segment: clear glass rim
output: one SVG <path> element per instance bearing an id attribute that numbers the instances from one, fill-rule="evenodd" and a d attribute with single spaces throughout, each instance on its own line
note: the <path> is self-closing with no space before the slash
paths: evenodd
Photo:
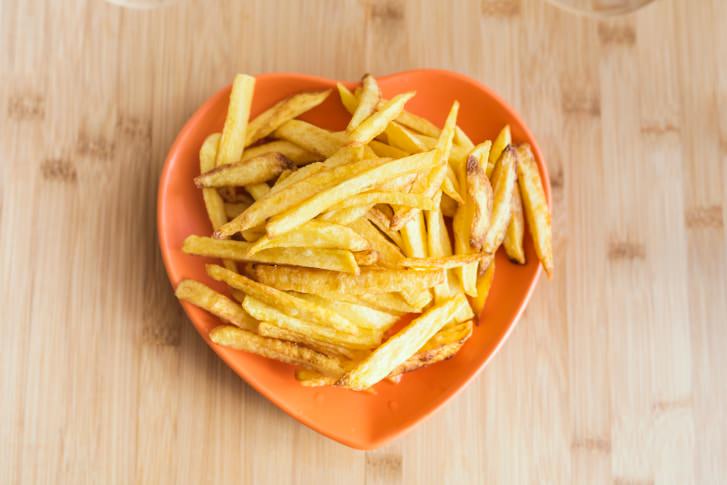
<path id="1" fill-rule="evenodd" d="M 599 8 L 597 4 L 595 7 L 581 7 L 574 5 L 574 2 L 567 0 L 545 0 L 552 5 L 574 14 L 597 18 L 612 17 L 631 13 L 653 2 L 655 0 L 625 0 L 621 6 L 617 5 L 609 6 L 605 5 Z"/>

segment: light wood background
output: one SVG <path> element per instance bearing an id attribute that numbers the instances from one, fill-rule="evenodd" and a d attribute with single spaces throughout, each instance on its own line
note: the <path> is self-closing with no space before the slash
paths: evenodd
<path id="1" fill-rule="evenodd" d="M 576 17 L 538 0 L 361 0 L 187 0 L 153 11 L 133 11 L 97 1 L 5 0 L 0 4 L 0 268 L 0 483 L 332 483 L 653 484 L 718 484 L 727 481 L 727 238 L 727 1 L 660 0 L 632 16 L 602 22 Z M 553 282 L 542 281 L 526 313 L 504 349 L 465 392 L 412 432 L 379 451 L 361 453 L 323 438 L 278 410 L 244 384 L 211 353 L 179 310 L 161 264 L 155 229 L 156 185 L 165 154 L 181 125 L 200 103 L 239 72 L 296 71 L 353 80 L 367 70 L 380 75 L 417 66 L 455 69 L 490 85 L 521 112 L 540 141 L 553 176 L 558 274 Z"/>

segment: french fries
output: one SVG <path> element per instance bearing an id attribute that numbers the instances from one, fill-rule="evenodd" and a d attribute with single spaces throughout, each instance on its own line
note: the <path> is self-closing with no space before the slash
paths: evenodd
<path id="1" fill-rule="evenodd" d="M 402 375 L 456 356 L 473 333 L 473 322 L 480 322 L 495 275 L 495 252 L 502 245 L 512 263 L 525 264 L 524 229 L 529 228 L 538 258 L 550 277 L 553 267 L 551 218 L 537 164 L 528 146 L 515 144 L 508 125 L 494 139 L 475 144 L 458 124 L 459 102 L 454 100 L 442 128 L 404 108 L 415 93 L 403 93 L 384 100 L 376 79 L 367 73 L 353 92 L 340 83 L 336 86 L 342 104 L 351 116 L 347 124 L 332 131 L 298 119 L 299 115 L 325 102 L 331 90 L 301 92 L 280 100 L 249 121 L 255 81 L 251 76 L 236 75 L 222 132 L 209 135 L 200 149 L 200 174 L 193 181 L 200 188 L 213 233 L 187 236 L 182 246 L 184 253 L 222 260 L 222 265 L 206 264 L 207 276 L 228 286 L 233 299 L 198 281 L 183 279 L 174 291 L 177 297 L 203 309 L 224 323 L 208 333 L 212 343 L 296 365 L 296 379 L 304 386 L 334 385 L 365 392 L 384 379 L 394 386 Z"/>
<path id="2" fill-rule="evenodd" d="M 355 144 L 367 144 L 386 129 L 389 123 L 395 119 L 403 110 L 404 105 L 416 94 L 412 92 L 395 96 L 393 99 L 387 102 L 374 113 L 358 125 L 349 135 L 349 140 Z"/>
<path id="3" fill-rule="evenodd" d="M 399 376 L 404 373 L 413 371 L 453 357 L 471 335 L 473 330 L 473 323 L 470 319 L 465 322 L 447 325 L 438 332 L 420 349 L 416 353 L 390 372 L 389 377 Z"/>
<path id="4" fill-rule="evenodd" d="M 385 164 L 387 159 L 373 159 L 350 163 L 317 173 L 290 185 L 255 202 L 239 216 L 215 231 L 214 238 L 228 238 L 236 233 L 256 226 L 263 223 L 270 217 L 285 211 L 311 198 L 312 194 L 341 183 L 349 178 Z"/>
<path id="5" fill-rule="evenodd" d="M 294 318 L 304 318 L 322 326 L 327 326 L 338 330 L 350 332 L 356 334 L 358 327 L 344 317 L 319 306 L 293 296 L 266 285 L 258 283 L 248 278 L 216 265 L 207 265 L 206 269 L 209 276 L 218 281 L 222 281 L 235 288 L 261 301 L 279 309 L 284 313 Z"/>
<path id="6" fill-rule="evenodd" d="M 356 327 L 356 333 L 345 332 L 331 327 L 323 326 L 288 315 L 277 309 L 252 297 L 248 296 L 243 301 L 242 306 L 246 312 L 257 319 L 298 334 L 306 336 L 315 341 L 330 345 L 336 345 L 354 349 L 367 349 L 377 346 L 380 342 L 383 333 L 368 328 Z M 306 302 L 312 305 L 319 306 L 311 302 Z"/>
<path id="7" fill-rule="evenodd" d="M 394 244 L 393 244 L 382 234 L 366 220 L 359 219 L 349 224 L 350 227 L 371 244 L 371 248 L 377 252 L 379 256 L 379 263 L 383 266 L 391 268 L 395 268 L 399 267 L 399 262 L 403 257 L 401 250 Z"/>
<path id="8" fill-rule="evenodd" d="M 286 328 L 282 327 L 263 321 L 258 323 L 257 333 L 262 336 L 301 344 L 320 353 L 339 358 L 350 360 L 355 358 L 357 351 L 333 344 L 327 343 L 313 339 L 306 335 L 292 331 Z"/>
<path id="9" fill-rule="evenodd" d="M 466 305 L 464 298 L 457 298 L 436 305 L 411 322 L 403 329 L 393 336 L 339 379 L 336 385 L 357 390 L 365 390 L 383 379 L 404 362 L 420 348 L 440 329 L 452 319 L 457 310 L 459 305 Z"/>
<path id="10" fill-rule="evenodd" d="M 386 161 L 380 165 L 351 178 L 327 190 L 320 192 L 285 212 L 274 217 L 267 223 L 266 230 L 269 236 L 273 236 L 281 234 L 296 228 L 346 198 L 364 191 L 377 184 L 414 171 L 425 170 L 431 166 L 433 155 L 432 151 L 421 154 L 413 155 L 402 159 Z"/>

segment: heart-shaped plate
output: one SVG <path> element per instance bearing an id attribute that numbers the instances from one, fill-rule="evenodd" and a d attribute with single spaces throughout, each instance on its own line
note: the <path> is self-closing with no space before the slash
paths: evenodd
<path id="1" fill-rule="evenodd" d="M 380 446 L 428 416 L 464 387 L 485 365 L 507 338 L 528 301 L 541 271 L 530 238 L 526 233 L 525 245 L 527 265 L 510 264 L 501 250 L 497 256 L 497 271 L 481 324 L 474 329 L 473 335 L 453 359 L 405 375 L 399 384 L 384 382 L 377 385 L 374 393 L 355 392 L 339 388 L 306 388 L 297 383 L 291 366 L 246 353 L 219 346 L 209 340 L 208 331 L 220 323 L 217 318 L 190 304 L 182 302 L 184 309 L 201 336 L 228 365 L 254 388 L 287 413 L 318 432 L 353 448 L 370 449 Z M 227 288 L 207 276 L 203 267 L 211 260 L 182 253 L 182 241 L 190 234 L 207 235 L 211 233 L 201 193 L 194 185 L 193 178 L 199 174 L 199 150 L 206 135 L 222 129 L 230 90 L 227 86 L 207 100 L 186 123 L 169 151 L 161 176 L 158 191 L 158 229 L 160 248 L 169 278 L 174 288 L 184 278 L 196 279 L 227 294 Z M 442 70 L 415 70 L 377 78 L 381 89 L 387 98 L 402 92 L 414 90 L 418 93 L 407 105 L 407 110 L 426 117 L 441 127 L 454 99 L 461 103 L 458 123 L 475 143 L 494 138 L 505 123 L 510 125 L 514 142 L 530 142 L 539 166 L 547 197 L 550 201 L 550 187 L 547 171 L 535 139 L 517 114 L 493 92 L 477 82 L 462 75 Z M 274 73 L 257 76 L 252 111 L 253 117 L 283 98 L 300 91 L 336 87 L 333 80 L 292 73 Z M 338 130 L 345 128 L 349 118 L 334 90 L 328 100 L 300 118 L 329 129 Z"/>

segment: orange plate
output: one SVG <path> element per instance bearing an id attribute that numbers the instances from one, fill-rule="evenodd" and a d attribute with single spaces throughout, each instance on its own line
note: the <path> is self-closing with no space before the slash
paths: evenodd
<path id="1" fill-rule="evenodd" d="M 498 255 L 496 276 L 485 311 L 484 323 L 476 327 L 472 337 L 454 358 L 406 375 L 398 385 L 385 382 L 376 385 L 374 393 L 360 393 L 338 388 L 306 388 L 297 383 L 291 366 L 212 344 L 207 335 L 209 330 L 220 323 L 218 319 L 190 304 L 182 302 L 184 309 L 198 331 L 217 354 L 239 375 L 258 391 L 287 413 L 311 428 L 331 438 L 354 448 L 371 449 L 382 445 L 431 414 L 466 385 L 497 351 L 511 331 L 530 297 L 540 272 L 531 240 L 526 236 L 527 265 L 521 266 L 508 263 L 502 251 Z M 209 235 L 211 231 L 200 191 L 194 186 L 193 179 L 199 172 L 198 152 L 207 134 L 222 130 L 230 89 L 229 85 L 217 93 L 202 105 L 181 130 L 168 154 L 158 188 L 158 229 L 161 251 L 170 281 L 174 287 L 184 278 L 197 279 L 221 291 L 226 291 L 225 287 L 206 276 L 204 266 L 208 259 L 184 254 L 181 249 L 183 240 L 190 234 Z M 538 162 L 548 199 L 550 195 L 548 175 L 535 139 L 517 114 L 490 89 L 460 74 L 438 70 L 415 70 L 379 78 L 378 82 L 386 98 L 408 90 L 416 90 L 417 96 L 407 104 L 407 110 L 426 117 L 441 127 L 454 99 L 461 101 L 458 123 L 476 143 L 488 138 L 493 139 L 504 124 L 509 122 L 515 142 L 530 142 Z M 283 98 L 300 91 L 327 88 L 335 89 L 325 103 L 304 115 L 303 119 L 329 129 L 342 130 L 350 117 L 341 105 L 332 80 L 292 73 L 274 73 L 257 76 L 252 109 L 253 116 Z"/>

